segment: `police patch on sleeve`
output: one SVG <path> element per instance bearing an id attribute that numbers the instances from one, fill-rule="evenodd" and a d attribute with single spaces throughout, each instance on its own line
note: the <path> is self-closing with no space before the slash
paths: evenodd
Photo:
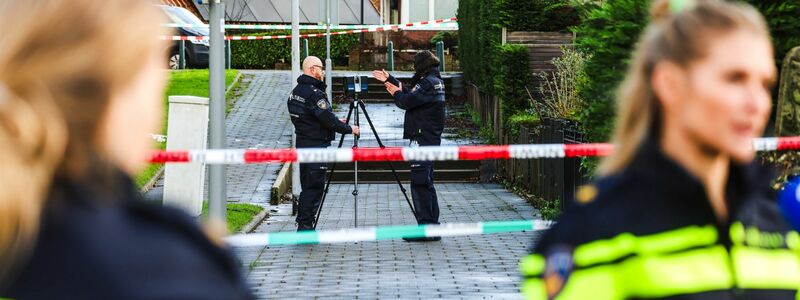
<path id="1" fill-rule="evenodd" d="M 321 99 L 317 102 L 317 106 L 322 109 L 325 110 L 327 110 L 328 106 L 328 104 L 326 100 L 325 99 Z"/>
<path id="2" fill-rule="evenodd" d="M 545 256 L 545 270 L 543 276 L 546 291 L 549 299 L 553 299 L 561 292 L 573 269 L 573 255 L 571 247 L 564 245 L 555 245 Z"/>
<path id="3" fill-rule="evenodd" d="M 420 84 L 415 85 L 412 89 L 411 92 L 415 92 L 417 90 L 421 87 Z"/>

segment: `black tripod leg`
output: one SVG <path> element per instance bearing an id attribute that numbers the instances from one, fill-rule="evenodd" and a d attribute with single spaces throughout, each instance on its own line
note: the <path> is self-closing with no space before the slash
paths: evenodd
<path id="1" fill-rule="evenodd" d="M 314 221 L 313 227 L 315 230 L 321 213 L 322 207 L 327 196 L 332 179 L 334 173 L 336 168 L 336 164 L 335 162 L 331 164 L 331 168 L 329 172 L 325 188 L 319 205 L 316 214 Z M 355 106 L 351 103 L 345 122 L 345 123 L 349 125 L 352 114 Z M 337 148 L 341 148 L 343 144 L 345 136 L 346 135 L 342 134 L 339 141 Z"/>
<path id="2" fill-rule="evenodd" d="M 412 213 L 418 222 L 418 217 L 410 199 L 407 194 L 407 191 L 402 184 L 393 165 L 390 161 L 387 161 L 398 185 L 407 202 Z M 363 102 L 358 102 L 370 127 L 375 137 L 378 144 L 381 149 L 385 148 L 385 146 L 382 142 L 374 126 Z"/>

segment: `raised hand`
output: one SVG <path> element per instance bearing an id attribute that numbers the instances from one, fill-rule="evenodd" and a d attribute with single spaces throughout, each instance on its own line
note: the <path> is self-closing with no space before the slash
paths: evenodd
<path id="1" fill-rule="evenodd" d="M 382 82 L 384 82 L 388 79 L 389 75 L 385 70 L 374 70 L 372 74 L 373 74 L 373 77 Z"/>
<path id="2" fill-rule="evenodd" d="M 392 84 L 388 82 L 385 82 L 384 84 L 388 92 L 393 96 L 394 96 L 396 92 L 401 91 L 402 91 L 402 84 L 401 82 L 399 87 Z"/>

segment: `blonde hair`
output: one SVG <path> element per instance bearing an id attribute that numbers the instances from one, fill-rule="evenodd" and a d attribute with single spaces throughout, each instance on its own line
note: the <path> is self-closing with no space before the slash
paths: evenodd
<path id="1" fill-rule="evenodd" d="M 0 180 L 3 186 L 0 190 L 0 283 L 4 282 L 26 259 L 38 233 L 42 214 L 51 204 L 46 201 L 55 178 L 79 180 L 88 178 L 103 156 L 100 146 L 99 130 L 113 93 L 130 84 L 143 69 L 143 61 L 166 50 L 166 45 L 157 39 L 163 17 L 152 2 L 138 0 L 26 0 L 22 1 L 1 1 L 0 6 L 0 28 L 8 28 L 0 37 Z"/>
<path id="2" fill-rule="evenodd" d="M 682 1 L 658 0 L 651 5 L 651 22 L 639 40 L 625 79 L 618 93 L 618 103 L 617 122 L 612 142 L 616 145 L 613 154 L 604 160 L 600 170 L 600 174 L 611 174 L 622 170 L 630 163 L 641 145 L 649 135 L 659 136 L 660 132 L 661 111 L 651 84 L 651 75 L 656 64 L 663 61 L 668 61 L 687 68 L 691 62 L 703 58 L 708 45 L 714 41 L 714 36 L 737 30 L 748 30 L 769 38 L 768 29 L 764 20 L 757 10 L 747 4 L 720 0 L 686 0 Z"/>

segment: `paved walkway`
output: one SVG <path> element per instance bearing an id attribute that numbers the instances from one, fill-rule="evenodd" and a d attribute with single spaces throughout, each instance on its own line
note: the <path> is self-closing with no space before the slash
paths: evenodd
<path id="1" fill-rule="evenodd" d="M 393 103 L 365 102 L 368 114 L 383 144 L 388 147 L 401 147 L 408 146 L 409 141 L 402 139 L 403 134 L 404 110 L 400 109 Z M 359 147 L 377 147 L 378 144 L 370 127 L 363 110 L 359 109 L 359 117 L 362 133 L 359 142 Z M 475 141 L 457 138 L 453 130 L 447 128 L 442 136 L 442 146 L 452 146 L 470 144 L 474 144 Z M 338 104 L 334 110 L 335 113 L 343 118 L 346 117 L 349 109 L 349 104 Z M 353 142 L 352 136 L 348 135 L 345 140 L 344 146 L 352 146 Z M 332 148 L 338 146 L 338 134 L 337 140 L 332 143 Z M 448 107 L 448 113 L 455 108 Z M 463 106 L 456 109 L 463 110 Z M 355 124 L 353 119 L 351 123 Z"/>
<path id="2" fill-rule="evenodd" d="M 227 147 L 235 149 L 287 148 L 291 146 L 291 139 L 293 128 L 286 109 L 286 100 L 294 85 L 290 72 L 272 71 L 243 71 L 244 74 L 253 76 L 248 89 L 238 100 L 226 119 L 227 131 Z M 251 164 L 249 165 L 229 165 L 227 169 L 228 195 L 228 201 L 265 204 L 269 204 L 271 187 L 276 178 L 281 166 L 280 164 Z"/>
<path id="3" fill-rule="evenodd" d="M 286 100 L 293 87 L 289 71 L 252 71 L 242 70 L 243 80 L 249 80 L 248 87 L 238 99 L 235 105 L 228 115 L 226 121 L 227 147 L 240 149 L 257 148 L 282 148 L 291 146 L 291 136 L 293 128 L 286 110 Z M 227 192 L 229 201 L 238 202 L 254 203 L 268 205 L 272 185 L 276 178 L 281 166 L 280 164 L 254 164 L 250 165 L 228 165 L 227 170 Z M 163 177 L 144 197 L 149 200 L 160 202 L 163 194 Z"/>
<path id="4" fill-rule="evenodd" d="M 446 298 L 482 299 L 487 298 L 518 299 L 520 277 L 517 267 L 518 261 L 526 252 L 537 232 L 526 232 L 475 236 L 449 237 L 439 242 L 421 243 L 410 243 L 399 240 L 338 244 L 236 248 L 258 296 L 265 299 L 330 298 L 357 299 L 411 298 L 415 299 Z M 452 184 L 437 184 L 441 213 L 441 222 L 473 222 L 503 220 L 533 219 L 537 213 L 530 205 L 497 184 Z M 414 219 L 397 185 L 389 184 L 368 184 L 359 186 L 358 226 L 414 224 Z M 353 228 L 353 184 L 334 185 L 325 204 L 318 229 Z M 261 232 L 291 231 L 295 229 L 290 205 L 283 205 L 256 231 Z"/>
<path id="5" fill-rule="evenodd" d="M 452 298 L 519 298 L 518 260 L 525 254 L 536 233 L 526 232 L 449 238 L 433 243 L 407 243 L 400 240 L 329 245 L 269 247 L 252 247 L 235 249 L 258 296 L 265 299 L 322 297 L 352 299 L 401 298 L 405 299 Z M 285 109 L 286 97 L 293 86 L 289 71 L 242 71 L 249 85 L 228 116 L 226 123 L 228 137 L 227 146 L 231 148 L 277 148 L 290 146 L 292 127 Z M 453 184 L 437 184 L 442 222 L 469 222 L 528 219 L 536 218 L 536 211 L 521 199 L 496 184 Z M 228 167 L 228 200 L 261 204 L 271 211 L 270 217 L 258 228 L 257 232 L 292 231 L 295 227 L 290 204 L 268 206 L 270 188 L 277 175 L 280 164 L 260 164 L 256 165 L 232 165 Z M 415 224 L 414 219 L 398 187 L 392 184 L 369 184 L 359 186 L 358 226 Z M 321 230 L 353 227 L 353 185 L 332 185 L 319 225 Z M 387 146 L 404 146 L 401 136 L 402 113 L 388 104 L 368 103 L 368 108 L 379 133 Z M 160 184 L 145 197 L 161 200 Z M 375 146 L 375 140 L 365 132 L 362 146 Z M 347 107 L 338 107 L 339 116 L 344 117 Z M 445 139 L 445 144 L 457 144 L 462 142 Z"/>

